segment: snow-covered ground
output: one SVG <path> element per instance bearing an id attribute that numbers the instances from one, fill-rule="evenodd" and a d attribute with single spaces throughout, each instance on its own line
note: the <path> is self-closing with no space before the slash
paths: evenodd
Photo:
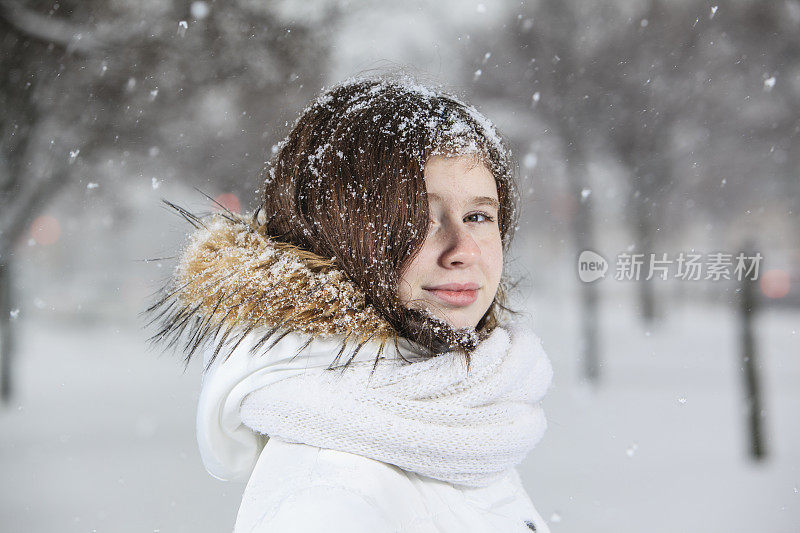
<path id="1" fill-rule="evenodd" d="M 596 388 L 581 384 L 580 369 L 573 357 L 576 349 L 576 315 L 572 307 L 550 299 L 534 312 L 536 327 L 554 363 L 556 380 L 546 403 L 550 426 L 542 442 L 522 466 L 523 478 L 542 515 L 549 519 L 555 532 L 671 532 L 724 533 L 752 532 L 788 533 L 800 530 L 800 312 L 765 310 L 757 322 L 760 369 L 763 386 L 768 458 L 756 464 L 747 457 L 748 446 L 742 377 L 738 362 L 738 316 L 729 308 L 713 305 L 701 307 L 687 303 L 668 303 L 667 320 L 647 331 L 623 302 L 609 303 L 601 312 L 603 356 L 602 383 Z"/>
<path id="2" fill-rule="evenodd" d="M 575 298 L 533 298 L 533 322 L 552 359 L 557 377 L 545 403 L 550 426 L 542 442 L 521 466 L 524 481 L 540 513 L 550 521 L 553 532 L 598 533 L 750 532 L 787 533 L 800 531 L 800 311 L 765 310 L 757 323 L 765 401 L 768 459 L 757 465 L 748 459 L 741 375 L 738 371 L 736 317 L 728 308 L 674 302 L 665 320 L 647 332 L 632 313 L 629 302 L 618 299 L 606 303 L 602 313 L 603 367 L 599 387 L 584 384 L 577 359 Z M 219 482 L 204 473 L 194 439 L 194 409 L 199 387 L 200 362 L 195 361 L 184 374 L 178 357 L 148 351 L 137 323 L 113 324 L 22 319 L 16 401 L 0 410 L 0 529 L 4 532 L 230 532 L 244 484 Z"/>

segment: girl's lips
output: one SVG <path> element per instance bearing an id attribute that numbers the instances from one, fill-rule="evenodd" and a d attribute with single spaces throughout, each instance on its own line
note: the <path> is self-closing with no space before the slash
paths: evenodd
<path id="1" fill-rule="evenodd" d="M 425 288 L 425 290 L 435 295 L 436 297 L 450 305 L 460 307 L 468 306 L 476 301 L 478 289 L 476 288 L 451 290 L 453 289 L 447 288 Z"/>

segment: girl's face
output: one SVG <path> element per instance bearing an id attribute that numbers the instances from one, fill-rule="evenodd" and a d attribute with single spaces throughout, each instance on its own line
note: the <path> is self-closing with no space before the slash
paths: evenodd
<path id="1" fill-rule="evenodd" d="M 502 242 L 498 222 L 499 201 L 494 177 L 484 164 L 469 156 L 448 157 L 432 156 L 425 165 L 424 175 L 431 218 L 427 235 L 420 251 L 406 267 L 400 278 L 397 295 L 406 306 L 425 308 L 457 328 L 475 327 L 491 305 L 499 285 L 503 264 Z"/>

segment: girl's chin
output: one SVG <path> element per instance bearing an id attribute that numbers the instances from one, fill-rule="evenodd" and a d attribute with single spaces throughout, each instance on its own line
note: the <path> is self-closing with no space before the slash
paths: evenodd
<path id="1" fill-rule="evenodd" d="M 429 313 L 438 318 L 446 322 L 455 329 L 475 328 L 483 315 L 483 314 L 474 318 L 475 312 L 463 309 L 459 310 L 442 309 L 438 309 L 430 305 L 428 308 Z"/>
<path id="2" fill-rule="evenodd" d="M 420 298 L 413 301 L 409 306 L 424 311 L 433 316 L 447 323 L 455 329 L 475 328 L 489 307 L 489 304 L 485 304 L 485 308 L 479 309 L 479 301 L 468 307 L 452 308 L 448 308 L 443 306 L 442 302 L 434 301 Z"/>

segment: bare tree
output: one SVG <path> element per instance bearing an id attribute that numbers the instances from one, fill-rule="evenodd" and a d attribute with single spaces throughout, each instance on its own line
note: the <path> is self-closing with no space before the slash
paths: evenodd
<path id="1" fill-rule="evenodd" d="M 71 46 L 79 32 L 65 23 L 37 24 L 40 16 L 5 1 L 0 7 L 0 34 L 3 46 L 0 55 L 0 100 L 2 132 L 2 142 L 0 146 L 0 399 L 8 402 L 12 393 L 11 373 L 14 341 L 11 317 L 14 302 L 12 269 L 14 247 L 41 208 L 68 180 L 68 168 L 62 168 L 48 172 L 40 172 L 43 165 L 31 165 L 36 159 L 48 158 L 56 148 L 54 142 L 47 147 L 41 147 L 42 142 L 51 132 L 52 123 L 47 120 L 46 100 L 50 97 L 49 88 L 57 75 L 59 62 L 64 55 L 82 51 L 82 46 Z"/>
<path id="2" fill-rule="evenodd" d="M 157 160 L 156 165 L 181 168 L 180 178 L 204 183 L 212 177 L 219 188 L 242 192 L 253 190 L 265 155 L 287 118 L 320 87 L 328 34 L 304 23 L 285 20 L 273 6 L 174 2 L 113 4 L 98 1 L 26 2 L 3 0 L 0 4 L 0 124 L 3 130 L 0 151 L 0 384 L 4 401 L 11 397 L 12 325 L 9 318 L 13 308 L 13 250 L 43 206 L 77 175 L 75 169 L 93 167 L 110 154 L 119 159 Z M 338 7 L 323 2 L 319 8 L 329 11 L 325 23 L 335 19 Z"/>
<path id="3" fill-rule="evenodd" d="M 695 73 L 688 62 L 701 32 L 691 25 L 695 11 L 668 5 L 660 0 L 650 0 L 637 18 L 626 23 L 596 52 L 613 60 L 603 62 L 603 68 L 595 69 L 594 74 L 603 90 L 603 104 L 595 118 L 605 128 L 607 142 L 627 171 L 629 196 L 627 204 L 633 231 L 636 253 L 643 254 L 646 263 L 658 247 L 658 232 L 663 228 L 675 179 L 672 164 L 671 136 L 674 123 L 685 113 L 698 112 L 687 104 L 683 81 Z M 657 314 L 653 283 L 642 277 L 637 280 L 641 317 L 647 322 L 653 321 Z"/>
<path id="4" fill-rule="evenodd" d="M 595 155 L 589 151 L 605 151 L 625 170 L 625 189 L 630 192 L 622 215 L 632 230 L 636 253 L 648 255 L 677 242 L 686 229 L 704 217 L 715 217 L 721 227 L 752 202 L 752 175 L 767 173 L 783 176 L 772 180 L 773 201 L 797 201 L 790 188 L 796 181 L 797 145 L 800 129 L 796 89 L 779 75 L 795 71 L 800 54 L 797 43 L 799 14 L 793 4 L 748 2 L 717 6 L 702 1 L 678 3 L 653 0 L 638 4 L 611 0 L 593 3 L 544 0 L 515 12 L 503 37 L 485 36 L 478 46 L 507 51 L 493 70 L 487 68 L 476 87 L 484 96 L 507 100 L 516 109 L 528 109 L 547 125 L 560 141 L 571 194 L 583 200 L 574 215 L 572 229 L 574 246 L 580 251 L 593 245 L 592 194 L 587 188 L 587 160 Z M 581 286 L 582 358 L 586 376 L 596 376 L 600 365 L 597 349 L 597 297 L 592 285 Z M 640 315 L 649 322 L 659 314 L 652 282 L 638 281 Z M 770 152 L 777 147 L 785 160 L 778 163 L 756 154 Z"/>
<path id="5" fill-rule="evenodd" d="M 554 0 L 543 0 L 533 9 L 525 10 L 508 23 L 507 41 L 502 44 L 516 60 L 497 68 L 495 76 L 478 85 L 478 91 L 517 102 L 525 102 L 527 108 L 544 120 L 551 128 L 560 142 L 571 196 L 577 207 L 572 217 L 571 230 L 576 262 L 580 251 L 594 248 L 593 199 L 587 173 L 587 146 L 592 138 L 594 125 L 596 83 L 588 69 L 595 58 L 594 49 L 597 44 L 593 38 L 582 38 L 582 29 L 596 11 L 596 7 L 585 7 L 579 3 Z M 584 376 L 591 381 L 598 381 L 600 373 L 598 294 L 596 285 L 589 283 L 580 285 L 580 326 L 581 330 L 580 355 Z"/>

